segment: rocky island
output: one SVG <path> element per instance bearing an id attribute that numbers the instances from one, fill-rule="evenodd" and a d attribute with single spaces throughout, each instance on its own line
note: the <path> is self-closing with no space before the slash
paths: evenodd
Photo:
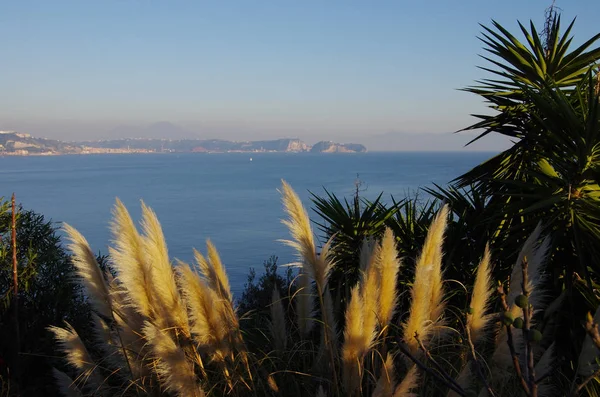
<path id="1" fill-rule="evenodd" d="M 179 139 L 175 140 L 165 139 L 135 138 L 95 141 L 69 142 L 33 137 L 29 134 L 12 131 L 0 131 L 0 155 L 51 155 L 74 154 L 127 153 L 183 153 L 187 152 L 228 153 L 292 152 L 331 153 L 352 153 L 367 152 L 364 145 L 352 143 L 344 144 L 327 141 L 322 141 L 311 146 L 299 139 L 283 139 L 252 141 L 233 141 L 214 139 L 207 140 L 199 139 Z"/>

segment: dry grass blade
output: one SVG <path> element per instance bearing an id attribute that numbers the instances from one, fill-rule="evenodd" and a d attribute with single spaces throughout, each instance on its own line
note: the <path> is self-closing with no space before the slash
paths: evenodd
<path id="1" fill-rule="evenodd" d="M 468 326 L 474 343 L 480 339 L 489 323 L 491 317 L 486 314 L 490 304 L 490 299 L 493 294 L 491 272 L 491 257 L 489 247 L 487 244 L 486 246 L 483 257 L 478 267 L 471 298 L 470 307 L 471 311 L 467 316 L 467 328 Z"/>
<path id="2" fill-rule="evenodd" d="M 74 228 L 65 223 L 63 227 L 67 235 L 67 237 L 70 243 L 68 247 L 73 253 L 73 263 L 75 266 L 77 274 L 85 288 L 86 294 L 91 301 L 95 310 L 102 315 L 108 318 L 112 316 L 112 310 L 108 288 L 102 272 L 90 247 L 86 239 Z"/>
<path id="3" fill-rule="evenodd" d="M 388 355 L 384 363 L 379 379 L 373 392 L 372 397 L 389 397 L 393 395 L 394 390 L 396 381 L 395 380 L 395 371 L 393 361 L 393 357 L 390 355 Z"/>
<path id="4" fill-rule="evenodd" d="M 147 323 L 144 332 L 153 353 L 156 363 L 155 368 L 159 378 L 167 391 L 182 397 L 202 397 L 205 395 L 197 381 L 193 366 L 186 358 L 184 351 L 178 346 L 168 334 L 162 331 L 155 326 Z"/>
<path id="5" fill-rule="evenodd" d="M 275 287 L 272 294 L 272 299 L 270 307 L 271 321 L 270 326 L 271 334 L 273 338 L 275 348 L 280 351 L 284 351 L 287 346 L 287 334 L 285 320 L 285 313 L 278 289 Z"/>
<path id="6" fill-rule="evenodd" d="M 59 389 L 59 390 L 64 397 L 83 397 L 82 393 L 69 376 L 63 372 L 53 368 L 53 375 Z"/>
<path id="7" fill-rule="evenodd" d="M 275 393 L 279 393 L 279 387 L 276 382 L 272 374 L 270 374 L 267 378 L 267 384 L 270 389 Z"/>

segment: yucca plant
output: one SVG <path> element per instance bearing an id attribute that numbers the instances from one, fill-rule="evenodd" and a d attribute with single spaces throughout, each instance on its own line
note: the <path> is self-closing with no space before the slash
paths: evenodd
<path id="1" fill-rule="evenodd" d="M 483 221 L 487 229 L 494 232 L 501 239 L 491 241 L 498 253 L 503 267 L 540 221 L 544 224 L 545 232 L 553 234 L 553 249 L 550 255 L 552 295 L 557 296 L 565 291 L 567 298 L 555 336 L 561 342 L 557 347 L 559 354 L 568 357 L 562 371 L 570 371 L 582 341 L 580 317 L 593 307 L 586 306 L 579 289 L 574 288 L 582 277 L 589 293 L 593 292 L 600 268 L 598 249 L 600 238 L 597 227 L 599 222 L 598 157 L 600 130 L 598 107 L 598 64 L 600 60 L 599 33 L 576 48 L 571 48 L 574 20 L 562 33 L 560 16 L 553 9 L 547 16 L 545 31 L 542 36 L 531 22 L 528 27 L 518 24 L 525 40 L 520 40 L 495 21 L 492 28 L 485 27 L 482 37 L 491 67 L 482 68 L 494 75 L 465 90 L 481 96 L 493 112 L 489 115 L 476 115 L 480 120 L 466 130 L 484 129 L 477 139 L 491 133 L 499 133 L 515 140 L 512 147 L 456 179 L 457 187 L 469 187 L 488 198 Z"/>
<path id="2" fill-rule="evenodd" d="M 498 133 L 515 139 L 512 147 L 457 178 L 458 187 L 473 185 L 490 197 L 490 212 L 499 214 L 493 224 L 500 226 L 500 234 L 506 234 L 512 229 L 521 229 L 520 215 L 504 207 L 508 202 L 512 207 L 521 205 L 519 197 L 504 195 L 506 186 L 496 182 L 510 180 L 528 183 L 532 180 L 531 170 L 538 170 L 540 162 L 549 161 L 556 151 L 548 150 L 548 142 L 558 139 L 577 139 L 576 123 L 565 131 L 559 132 L 557 128 L 549 129 L 547 124 L 539 123 L 536 118 L 550 116 L 533 96 L 541 91 L 554 90 L 572 97 L 588 79 L 591 70 L 595 69 L 600 59 L 600 48 L 592 46 L 600 39 L 600 33 L 594 36 L 575 49 L 570 50 L 572 39 L 570 35 L 575 21 L 571 22 L 565 31 L 561 33 L 561 18 L 553 9 L 547 17 L 545 34 L 542 38 L 532 22 L 528 28 L 518 23 L 525 40 L 521 41 L 498 23 L 493 20 L 493 28 L 483 26 L 484 31 L 481 38 L 490 57 L 482 56 L 494 66 L 482 68 L 495 76 L 479 81 L 479 85 L 466 88 L 465 91 L 480 95 L 494 112 L 490 115 L 473 115 L 481 120 L 464 130 L 484 130 L 474 140 L 480 139 L 491 133 Z M 576 157 L 577 153 L 568 151 L 562 154 L 566 157 Z"/>
<path id="3" fill-rule="evenodd" d="M 481 25 L 484 30 L 480 39 L 486 45 L 485 50 L 491 56 L 481 56 L 497 68 L 481 67 L 495 76 L 478 81 L 479 85 L 466 88 L 465 91 L 480 95 L 497 114 L 491 115 L 473 115 L 481 120 L 463 130 L 485 130 L 473 140 L 478 140 L 490 133 L 498 133 L 521 140 L 527 140 L 520 147 L 529 146 L 542 137 L 536 136 L 536 131 L 529 130 L 527 124 L 528 116 L 532 109 L 529 96 L 525 91 L 550 87 L 566 91 L 573 89 L 588 73 L 590 69 L 595 67 L 600 59 L 600 48 L 591 48 L 600 37 L 600 33 L 594 36 L 575 49 L 569 51 L 573 38 L 569 36 L 576 20 L 571 22 L 565 31 L 561 33 L 561 18 L 554 10 L 547 16 L 546 37 L 542 37 L 531 21 L 528 29 L 519 22 L 520 29 L 525 39 L 524 43 L 497 22 L 492 20 L 493 28 Z M 490 167 L 482 167 L 476 172 L 471 172 L 461 177 L 460 181 L 465 181 L 479 174 L 486 174 L 483 170 Z"/>

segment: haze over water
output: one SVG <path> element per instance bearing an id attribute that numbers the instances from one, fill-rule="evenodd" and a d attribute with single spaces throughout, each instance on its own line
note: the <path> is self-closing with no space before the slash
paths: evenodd
<path id="1" fill-rule="evenodd" d="M 84 234 L 94 250 L 106 254 L 110 238 L 109 223 L 115 198 L 119 197 L 126 205 L 135 220 L 139 220 L 141 198 L 156 212 L 163 227 L 171 257 L 192 261 L 192 247 L 204 251 L 204 240 L 209 237 L 216 245 L 228 270 L 234 292 L 239 294 L 247 278 L 249 267 L 255 267 L 260 275 L 263 261 L 276 254 L 282 264 L 294 260 L 292 251 L 276 240 L 290 237 L 280 221 L 284 214 L 278 191 L 282 178 L 289 182 L 298 193 L 307 207 L 311 206 L 309 191 L 324 195 L 323 186 L 337 195 L 351 197 L 357 174 L 363 183 L 365 197 L 373 199 L 382 191 L 387 202 L 391 193 L 398 200 L 422 186 L 431 186 L 433 182 L 443 185 L 460 174 L 490 157 L 492 153 L 417 153 L 321 154 L 268 153 L 125 155 L 104 155 L 37 157 L 0 157 L 0 196 L 8 197 L 14 191 L 25 209 L 32 209 L 57 222 L 67 222 Z"/>

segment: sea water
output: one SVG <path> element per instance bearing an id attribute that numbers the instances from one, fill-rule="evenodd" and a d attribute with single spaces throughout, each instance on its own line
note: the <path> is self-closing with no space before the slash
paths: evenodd
<path id="1" fill-rule="evenodd" d="M 381 192 L 385 201 L 390 202 L 391 194 L 397 200 L 435 183 L 443 185 L 493 155 L 489 153 L 459 152 L 448 153 L 401 152 L 395 153 L 318 154 L 304 153 L 146 154 L 102 155 L 79 155 L 36 157 L 0 157 L 0 197 L 8 198 L 13 191 L 24 208 L 39 212 L 59 226 L 63 221 L 77 228 L 88 240 L 95 252 L 107 253 L 111 238 L 109 228 L 112 208 L 117 197 L 123 201 L 136 221 L 140 218 L 140 199 L 156 212 L 162 225 L 171 257 L 191 262 L 193 246 L 203 252 L 205 239 L 210 238 L 217 247 L 227 268 L 234 292 L 240 294 L 247 277 L 249 268 L 254 267 L 261 273 L 263 262 L 273 255 L 278 256 L 280 264 L 294 261 L 293 252 L 279 241 L 290 237 L 281 222 L 284 214 L 278 189 L 283 178 L 293 186 L 307 207 L 311 207 L 310 192 L 324 196 L 324 188 L 340 197 L 352 198 L 356 180 L 360 180 L 361 195 L 372 200 Z"/>

